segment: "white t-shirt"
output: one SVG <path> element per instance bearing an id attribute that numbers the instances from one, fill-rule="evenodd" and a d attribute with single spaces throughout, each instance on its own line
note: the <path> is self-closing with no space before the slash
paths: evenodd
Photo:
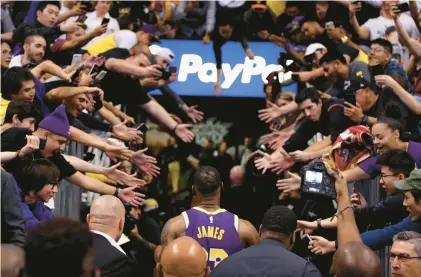
<path id="1" fill-rule="evenodd" d="M 136 33 L 133 32 L 129 30 L 121 30 L 115 34 L 114 39 L 115 42 L 117 47 L 119 48 L 130 49 L 135 46 L 138 42 L 137 38 Z"/>
<path id="2" fill-rule="evenodd" d="M 374 40 L 380 38 L 387 39 L 392 43 L 393 47 L 393 53 L 396 58 L 402 57 L 406 60 L 405 56 L 406 54 L 402 45 L 399 41 L 399 38 L 394 21 L 393 19 L 388 19 L 382 16 L 373 19 L 369 19 L 363 26 L 365 26 L 369 29 L 370 35 L 370 40 Z M 399 21 L 410 37 L 416 39 L 420 37 L 420 34 L 413 20 L 409 15 L 405 14 L 401 14 L 399 17 Z"/>
<path id="3" fill-rule="evenodd" d="M 379 8 L 381 8 L 382 0 L 367 0 L 368 3 L 374 7 Z M 420 0 L 416 0 L 418 9 L 421 9 L 421 2 Z M 408 3 L 408 0 L 399 0 L 399 4 L 404 3 Z M 414 0 L 410 0 L 412 1 Z"/>
<path id="4" fill-rule="evenodd" d="M 107 31 L 103 34 L 93 39 L 87 44 L 81 49 L 86 49 L 93 43 L 115 32 L 121 31 L 117 20 L 116 19 L 111 17 L 109 13 L 105 14 L 105 18 L 109 18 L 110 20 L 108 24 Z M 96 27 L 100 26 L 102 22 L 102 18 L 98 18 L 95 11 L 86 14 L 87 18 L 85 22 L 84 23 L 87 27 L 87 28 L 86 32 L 89 33 L 93 31 Z"/>
<path id="5" fill-rule="evenodd" d="M 22 61 L 23 55 L 16 55 L 18 56 L 14 56 L 11 60 L 9 64 L 9 68 L 16 67 L 22 67 Z"/>

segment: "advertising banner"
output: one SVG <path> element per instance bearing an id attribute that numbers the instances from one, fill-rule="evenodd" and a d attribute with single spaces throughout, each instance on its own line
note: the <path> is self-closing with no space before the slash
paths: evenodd
<path id="1" fill-rule="evenodd" d="M 249 59 L 239 42 L 228 42 L 222 48 L 222 54 L 221 97 L 239 97 L 264 98 L 265 95 L 263 87 L 266 82 L 266 77 L 273 71 L 282 70 L 282 66 L 278 65 L 277 61 L 280 53 L 286 51 L 282 48 L 277 46 L 270 42 L 249 42 L 249 46 L 255 55 L 253 60 Z M 212 43 L 204 46 L 200 40 L 162 40 L 162 43 L 158 46 L 170 48 L 175 53 L 175 59 L 171 65 L 177 67 L 177 81 L 169 85 L 179 96 L 215 96 L 213 85 L 217 79 L 216 63 L 212 45 Z M 281 89 L 296 92 L 296 83 Z M 157 89 L 150 94 L 161 94 Z"/>

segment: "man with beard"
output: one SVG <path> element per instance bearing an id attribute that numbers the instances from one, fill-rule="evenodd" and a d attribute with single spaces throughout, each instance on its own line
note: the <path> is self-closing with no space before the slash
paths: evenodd
<path id="1" fill-rule="evenodd" d="M 31 35 L 27 36 L 23 44 L 24 54 L 13 57 L 9 65 L 9 68 L 17 66 L 22 67 L 20 66 L 26 65 L 32 63 L 38 64 L 43 60 L 47 46 L 47 43 L 44 37 L 36 33 L 32 33 Z"/>

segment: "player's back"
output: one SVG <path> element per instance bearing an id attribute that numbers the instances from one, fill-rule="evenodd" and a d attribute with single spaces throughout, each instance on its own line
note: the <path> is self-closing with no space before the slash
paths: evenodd
<path id="1" fill-rule="evenodd" d="M 218 210 L 213 212 L 209 212 L 199 207 L 195 207 L 182 213 L 186 228 L 186 236 L 191 237 L 200 243 L 203 248 L 208 252 L 208 266 L 212 269 L 220 263 L 225 258 L 239 251 L 243 248 L 238 231 L 239 220 L 237 216 L 223 209 Z"/>

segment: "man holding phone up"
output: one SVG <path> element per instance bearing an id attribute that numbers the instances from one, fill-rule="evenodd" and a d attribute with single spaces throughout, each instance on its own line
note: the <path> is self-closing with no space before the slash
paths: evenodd
<path id="1" fill-rule="evenodd" d="M 176 81 L 176 74 L 177 68 L 173 66 L 169 66 L 169 71 L 166 71 L 166 69 L 173 61 L 175 57 L 174 53 L 168 48 L 163 48 L 153 44 L 150 48 L 152 55 L 150 59 L 151 64 L 157 64 L 162 72 L 162 75 L 160 79 L 152 78 L 145 78 L 140 82 L 147 92 L 158 87 L 162 94 L 170 97 L 176 101 L 177 105 L 194 123 L 199 122 L 204 119 L 203 118 L 204 113 L 196 109 L 197 106 L 193 106 L 189 107 L 168 85 L 170 83 Z"/>

